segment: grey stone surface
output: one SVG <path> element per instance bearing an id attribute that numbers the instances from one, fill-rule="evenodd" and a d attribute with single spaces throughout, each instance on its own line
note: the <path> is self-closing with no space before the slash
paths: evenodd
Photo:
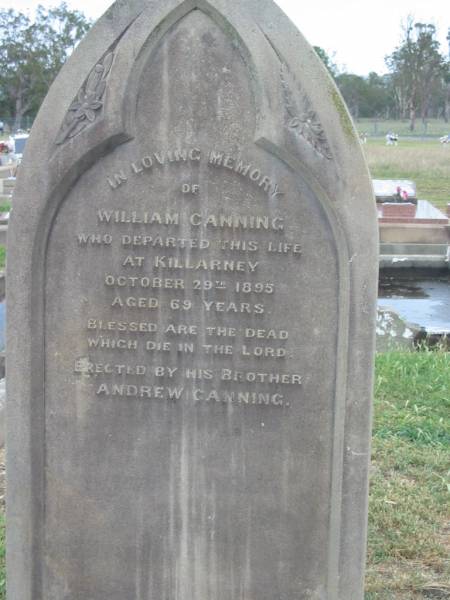
<path id="1" fill-rule="evenodd" d="M 449 269 L 449 261 L 446 256 L 440 255 L 425 255 L 420 254 L 416 255 L 401 256 L 397 255 L 384 255 L 380 256 L 380 269 L 410 269 L 441 270 Z"/>
<path id="2" fill-rule="evenodd" d="M 5 401 L 6 403 L 5 379 L 1 379 L 0 382 L 0 448 L 3 448 L 5 441 Z"/>
<path id="3" fill-rule="evenodd" d="M 0 166 L 0 183 L 2 187 L 5 181 L 6 181 L 12 176 L 14 167 L 11 165 L 4 165 Z"/>
<path id="4" fill-rule="evenodd" d="M 376 212 L 369 177 L 353 127 L 339 94 L 312 49 L 272 1 L 221 0 L 118 1 L 93 28 L 54 83 L 29 140 L 18 179 L 8 247 L 7 455 L 8 463 L 8 600 L 275 600 L 362 600 L 365 553 L 369 448 L 378 246 Z"/>
<path id="5" fill-rule="evenodd" d="M 424 255 L 443 256 L 447 256 L 448 250 L 448 244 L 405 244 L 401 243 L 395 244 L 394 243 L 386 244 L 380 243 L 380 255 L 403 255 L 407 256 L 414 255 Z"/>
<path id="6" fill-rule="evenodd" d="M 399 350 L 413 350 L 416 338 L 421 331 L 419 326 L 405 322 L 395 311 L 387 308 L 379 308 L 377 315 L 377 339 L 376 344 L 377 352 L 385 352 Z"/>
<path id="7" fill-rule="evenodd" d="M 449 244 L 430 244 L 380 243 L 380 261 L 379 263 L 380 269 L 406 269 L 404 268 L 443 270 L 449 268 Z"/>

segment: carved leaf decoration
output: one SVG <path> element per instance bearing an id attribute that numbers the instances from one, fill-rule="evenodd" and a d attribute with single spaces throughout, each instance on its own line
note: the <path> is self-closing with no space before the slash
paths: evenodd
<path id="1" fill-rule="evenodd" d="M 114 57 L 114 52 L 109 52 L 94 68 L 89 75 L 85 83 L 78 93 L 76 98 L 70 106 L 56 140 L 56 144 L 60 145 L 69 139 L 73 138 L 90 124 L 95 121 L 104 103 L 103 98 L 106 89 L 107 79 L 111 69 Z"/>
<path id="2" fill-rule="evenodd" d="M 85 89 L 86 93 L 95 93 L 98 85 L 102 79 L 103 73 L 103 66 L 99 63 L 90 74 L 86 83 Z"/>
<path id="3" fill-rule="evenodd" d="M 309 97 L 303 90 L 290 71 L 286 64 L 282 63 L 281 68 L 281 79 L 283 88 L 286 110 L 289 116 L 288 126 L 298 137 L 302 137 L 314 150 L 320 156 L 327 159 L 332 159 L 331 151 L 323 127 L 317 114 L 313 108 Z M 300 102 L 297 102 L 294 90 L 300 93 L 296 95 L 300 98 Z"/>
<path id="4" fill-rule="evenodd" d="M 107 80 L 103 79 L 98 83 L 97 88 L 97 97 L 100 98 L 102 97 L 104 92 L 106 88 L 106 81 Z"/>
<path id="5" fill-rule="evenodd" d="M 103 69 L 104 67 L 103 79 L 105 79 L 109 73 L 110 70 L 113 62 L 114 54 L 113 52 L 109 52 L 105 57 L 103 61 Z"/>
<path id="6" fill-rule="evenodd" d="M 286 64 L 281 63 L 281 78 L 283 86 L 286 108 L 289 115 L 294 119 L 298 119 L 298 111 L 296 102 L 292 90 L 296 87 L 296 83 Z"/>

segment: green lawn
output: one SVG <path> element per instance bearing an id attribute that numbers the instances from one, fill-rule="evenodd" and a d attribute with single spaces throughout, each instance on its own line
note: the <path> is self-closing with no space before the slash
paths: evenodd
<path id="1" fill-rule="evenodd" d="M 450 201 L 450 145 L 442 145 L 437 141 L 422 141 L 416 140 L 401 140 L 398 146 L 386 146 L 384 140 L 369 140 L 364 149 L 371 174 L 373 179 L 410 179 L 416 183 L 419 198 L 428 200 L 443 210 Z"/>
<path id="2" fill-rule="evenodd" d="M 450 492 L 450 353 L 423 351 L 409 353 L 395 352 L 378 355 L 377 360 L 369 522 L 369 544 L 365 600 L 422 600 L 450 597 L 450 516 L 449 512 Z M 0 517 L 0 600 L 5 600 L 4 551 L 4 522 Z"/>
<path id="3" fill-rule="evenodd" d="M 0 513 L 0 599 L 5 600 L 6 596 L 6 587 L 5 564 L 5 525 L 4 516 Z"/>
<path id="4" fill-rule="evenodd" d="M 450 353 L 424 351 L 412 353 L 396 352 L 378 355 L 377 361 L 369 522 L 369 541 L 366 600 L 408 600 L 450 597 L 450 421 Z"/>

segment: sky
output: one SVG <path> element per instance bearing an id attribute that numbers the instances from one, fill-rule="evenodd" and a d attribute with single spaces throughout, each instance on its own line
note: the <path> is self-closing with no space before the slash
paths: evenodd
<path id="1" fill-rule="evenodd" d="M 448 49 L 448 45 L 445 39 L 450 25 L 450 0 L 307 0 L 275 0 L 297 26 L 310 43 L 324 48 L 333 58 L 335 63 L 343 70 L 361 75 L 366 75 L 373 70 L 381 74 L 387 71 L 384 60 L 385 56 L 391 53 L 401 40 L 401 27 L 408 15 L 412 15 L 416 21 L 432 23 L 437 27 L 443 51 Z M 110 0 L 66 0 L 70 7 L 79 9 L 92 19 L 97 19 L 111 4 Z M 47 7 L 59 4 L 59 0 L 0 0 L 0 8 L 13 8 L 17 10 L 33 12 L 38 2 Z"/>

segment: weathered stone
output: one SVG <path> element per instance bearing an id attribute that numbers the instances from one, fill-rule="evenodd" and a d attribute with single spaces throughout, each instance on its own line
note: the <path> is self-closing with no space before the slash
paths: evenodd
<path id="1" fill-rule="evenodd" d="M 8 458 L 9 462 L 8 553 L 9 600 L 275 600 L 356 600 L 362 598 L 377 267 L 377 222 L 371 186 L 355 132 L 343 102 L 315 53 L 270 0 L 132 0 L 115 4 L 91 31 L 53 85 L 28 143 L 17 186 L 8 248 Z"/>
<path id="2" fill-rule="evenodd" d="M 416 215 L 417 210 L 417 206 L 412 203 L 387 203 L 382 204 L 381 210 L 383 219 L 414 219 Z"/>
<path id="3" fill-rule="evenodd" d="M 377 352 L 385 352 L 403 350 L 411 350 L 414 348 L 415 340 L 422 328 L 414 324 L 408 323 L 401 318 L 396 312 L 388 308 L 379 307 L 377 315 L 377 337 L 376 344 Z"/>

